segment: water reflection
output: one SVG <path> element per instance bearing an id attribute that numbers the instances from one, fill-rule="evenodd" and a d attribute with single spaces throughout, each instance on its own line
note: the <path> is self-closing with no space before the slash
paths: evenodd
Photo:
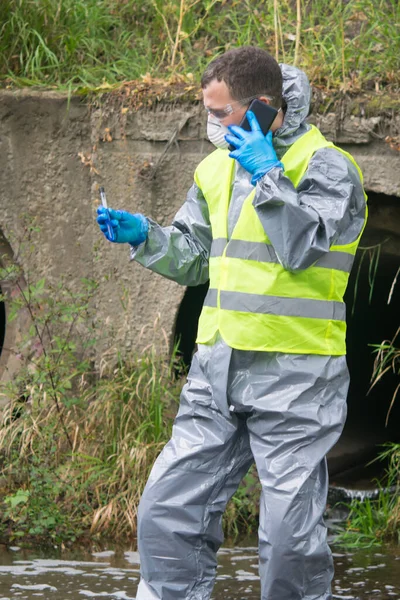
<path id="1" fill-rule="evenodd" d="M 99 599 L 104 598 L 124 600 L 134 600 L 139 577 L 139 556 L 135 550 L 107 549 L 101 552 L 70 551 L 61 553 L 56 549 L 52 552 L 28 551 L 15 548 L 0 548 L 0 600 L 35 600 L 39 598 L 59 600 L 86 598 Z M 376 600 L 400 600 L 400 550 L 386 548 L 382 550 L 357 551 L 352 553 L 335 552 L 336 575 L 333 584 L 333 598 L 345 600 L 372 598 Z M 219 553 L 219 563 L 213 600 L 260 600 L 260 589 L 258 575 L 257 550 L 254 539 L 233 548 L 224 547 Z"/>

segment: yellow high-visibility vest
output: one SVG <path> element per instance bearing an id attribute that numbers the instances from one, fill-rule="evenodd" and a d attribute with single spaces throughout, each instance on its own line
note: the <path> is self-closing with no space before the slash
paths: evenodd
<path id="1" fill-rule="evenodd" d="M 224 150 L 216 150 L 202 161 L 195 172 L 195 181 L 203 193 L 208 205 L 213 238 L 209 262 L 210 287 L 199 320 L 197 343 L 212 344 L 218 331 L 229 346 L 236 349 L 304 354 L 340 355 L 346 354 L 345 337 L 346 331 L 344 294 L 362 231 L 354 242 L 344 245 L 333 245 L 329 252 L 304 271 L 290 272 L 281 265 L 252 204 L 255 190 L 244 201 L 240 215 L 230 239 L 228 239 L 228 213 L 235 163 Z M 291 146 L 281 160 L 285 168 L 285 174 L 297 188 L 315 151 L 324 147 L 335 147 L 333 143 L 327 141 L 317 128 L 313 127 Z M 361 171 L 351 155 L 337 147 L 356 166 L 362 182 Z"/>

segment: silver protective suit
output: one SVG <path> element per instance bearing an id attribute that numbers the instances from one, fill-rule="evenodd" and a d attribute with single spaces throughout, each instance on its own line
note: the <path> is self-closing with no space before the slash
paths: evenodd
<path id="1" fill-rule="evenodd" d="M 330 599 L 333 566 L 323 519 L 328 483 L 326 454 L 339 438 L 346 418 L 346 398 L 349 380 L 345 357 L 232 350 L 218 334 L 212 345 L 200 345 L 193 359 L 170 440 L 155 463 L 140 503 L 138 525 L 138 542 L 141 561 L 141 578 L 136 600 L 207 600 L 211 597 L 216 571 L 216 553 L 223 540 L 221 521 L 227 503 L 250 466 L 255 460 L 262 488 L 260 503 L 259 553 L 262 600 Z M 254 206 L 282 265 L 292 271 L 306 268 L 327 252 L 333 243 L 345 244 L 355 240 L 362 229 L 365 216 L 365 199 L 359 176 L 353 164 L 338 150 L 326 148 L 315 152 L 297 189 L 279 168 L 274 168 L 257 183 Z M 212 239 L 207 204 L 199 188 L 193 184 L 171 227 L 161 227 L 151 220 L 147 242 L 131 250 L 131 258 L 148 268 L 183 285 L 192 286 L 208 281 L 208 260 Z M 292 66 L 282 65 L 283 93 L 287 106 L 283 126 L 275 132 L 273 143 L 279 158 L 309 127 L 305 121 L 309 111 L 310 89 L 306 75 Z M 237 163 L 228 216 L 229 236 L 238 218 L 244 200 L 252 189 L 251 176 Z"/>

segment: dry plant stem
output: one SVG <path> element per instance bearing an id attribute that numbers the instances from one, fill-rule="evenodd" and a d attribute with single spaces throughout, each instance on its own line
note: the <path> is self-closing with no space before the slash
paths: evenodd
<path id="1" fill-rule="evenodd" d="M 278 9 L 278 28 L 280 39 L 283 62 L 286 62 L 286 57 L 284 45 L 283 34 L 282 28 L 280 14 Z"/>
<path id="2" fill-rule="evenodd" d="M 57 10 L 54 21 L 57 22 L 59 18 L 61 12 L 62 4 L 62 0 L 60 0 L 58 5 Z"/>
<path id="3" fill-rule="evenodd" d="M 278 62 L 279 54 L 279 48 L 278 27 L 278 0 L 274 0 L 274 22 L 275 42 L 275 58 Z"/>
<path id="4" fill-rule="evenodd" d="M 166 32 L 170 42 L 172 48 L 174 45 L 174 41 L 171 34 L 168 24 L 168 23 L 163 12 L 160 11 L 155 1 L 156 0 L 152 0 L 152 3 L 157 13 L 159 14 L 163 21 Z"/>
<path id="5" fill-rule="evenodd" d="M 180 37 L 182 28 L 183 19 L 185 12 L 185 0 L 181 0 L 180 5 L 179 19 L 176 34 L 172 55 L 170 67 L 173 68 L 175 63 L 176 55 L 180 41 Z"/>
<path id="6" fill-rule="evenodd" d="M 63 416 L 58 400 L 56 392 L 56 388 L 54 380 L 53 375 L 50 369 L 47 369 L 51 384 L 52 390 L 52 397 L 56 407 L 60 420 L 62 426 L 67 439 L 70 446 L 71 450 L 73 449 L 73 444 L 71 440 L 63 418 Z M 17 282 L 17 286 L 19 290 L 24 301 L 26 307 L 29 313 L 37 335 L 40 342 L 43 353 L 46 359 L 48 358 L 43 339 L 37 325 L 29 300 L 26 296 L 19 282 Z"/>
<path id="7" fill-rule="evenodd" d="M 346 84 L 346 80 L 345 59 L 345 37 L 344 33 L 343 12 L 343 7 L 342 5 L 342 10 L 340 22 L 341 30 L 341 54 L 342 66 L 342 70 L 343 88 L 345 89 Z"/>
<path id="8" fill-rule="evenodd" d="M 300 42 L 301 30 L 302 19 L 301 21 L 301 0 L 297 0 L 297 16 L 296 33 L 295 52 L 294 59 L 294 63 L 295 67 L 298 63 L 299 55 Z"/>
<path id="9" fill-rule="evenodd" d="M 393 281 L 391 287 L 388 298 L 387 304 L 390 304 L 395 286 L 397 282 L 398 276 L 400 272 L 400 266 L 397 271 Z"/>
<path id="10" fill-rule="evenodd" d="M 392 409 L 398 392 L 400 388 L 400 383 L 399 383 L 396 388 L 393 395 L 389 408 L 387 414 L 385 422 L 385 427 L 387 427 L 390 414 Z"/>
<path id="11" fill-rule="evenodd" d="M 379 372 L 379 366 L 384 360 L 384 348 L 381 347 L 374 362 L 374 368 L 373 373 L 371 379 L 371 385 L 368 393 L 381 378 L 391 367 L 391 364 L 383 370 L 384 371 Z M 397 336 L 400 334 L 400 326 L 391 341 L 387 340 L 384 340 L 381 345 L 386 344 L 393 347 Z M 394 368 L 394 361 L 392 365 Z"/>
<path id="12" fill-rule="evenodd" d="M 61 359 L 63 353 L 69 341 L 73 331 L 75 325 L 78 319 L 78 315 L 75 315 L 75 316 L 70 325 L 67 335 L 66 335 L 62 349 L 55 361 L 55 366 L 57 366 Z"/>

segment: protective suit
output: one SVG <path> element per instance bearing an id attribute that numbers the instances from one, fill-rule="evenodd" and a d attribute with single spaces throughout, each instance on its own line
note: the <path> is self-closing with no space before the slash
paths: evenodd
<path id="1" fill-rule="evenodd" d="M 154 465 L 140 503 L 138 525 L 138 543 L 141 560 L 141 577 L 137 600 L 207 600 L 211 597 L 216 571 L 216 553 L 223 540 L 221 521 L 227 503 L 250 466 L 255 460 L 262 488 L 260 503 L 259 550 L 262 600 L 329 599 L 333 567 L 323 519 L 328 485 L 326 454 L 339 438 L 345 421 L 349 378 L 345 356 L 251 351 L 232 349 L 218 332 L 211 343 L 198 345 L 183 391 L 171 438 Z M 315 152 L 297 189 L 280 169 L 275 168 L 257 182 L 253 205 L 281 265 L 293 272 L 306 269 L 327 254 L 333 244 L 348 244 L 358 237 L 365 223 L 366 211 L 365 197 L 359 174 L 353 163 L 334 148 L 324 148 Z M 161 227 L 149 219 L 148 240 L 131 250 L 131 258 L 148 268 L 183 285 L 192 286 L 208 281 L 212 236 L 207 203 L 200 189 L 195 183 L 170 227 Z M 310 89 L 306 75 L 292 66 L 281 65 L 283 77 L 283 97 L 287 106 L 283 126 L 274 133 L 273 144 L 279 159 L 310 128 L 305 121 L 309 111 Z M 253 188 L 250 174 L 236 163 L 228 214 L 228 239 L 236 225 L 245 199 Z"/>

